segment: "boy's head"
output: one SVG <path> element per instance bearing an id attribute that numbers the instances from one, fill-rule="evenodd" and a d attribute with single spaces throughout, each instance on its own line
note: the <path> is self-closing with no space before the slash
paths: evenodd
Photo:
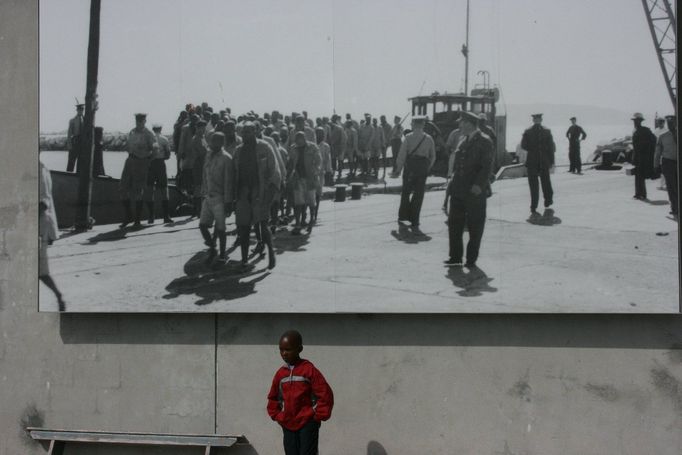
<path id="1" fill-rule="evenodd" d="M 300 356 L 299 356 L 303 349 L 302 336 L 297 330 L 288 330 L 280 337 L 279 344 L 280 355 L 287 364 L 291 365 L 300 360 Z"/>

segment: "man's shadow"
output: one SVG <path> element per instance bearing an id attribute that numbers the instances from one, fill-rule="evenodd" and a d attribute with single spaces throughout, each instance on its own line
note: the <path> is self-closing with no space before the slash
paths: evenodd
<path id="1" fill-rule="evenodd" d="M 658 206 L 669 205 L 669 201 L 665 200 L 650 200 L 646 199 L 648 200 L 643 201 L 650 205 L 654 206 Z"/>
<path id="2" fill-rule="evenodd" d="M 302 252 L 307 250 L 304 248 L 309 242 L 310 236 L 306 230 L 306 234 L 302 233 L 299 235 L 292 235 L 291 233 L 283 232 L 277 232 L 277 234 L 273 240 L 273 247 L 277 255 L 283 254 L 285 252 Z"/>
<path id="3" fill-rule="evenodd" d="M 532 214 L 527 220 L 528 223 L 541 226 L 551 226 L 561 224 L 562 220 L 555 216 L 555 212 L 552 208 L 548 208 L 544 210 L 543 215 L 538 215 Z"/>
<path id="4" fill-rule="evenodd" d="M 429 241 L 433 238 L 422 232 L 419 228 L 409 227 L 400 223 L 398 224 L 398 230 L 392 230 L 391 234 L 395 239 L 403 242 L 409 244 L 417 244 L 423 242 Z"/>
<path id="5" fill-rule="evenodd" d="M 201 298 L 195 302 L 195 305 L 206 305 L 218 300 L 232 300 L 245 297 L 256 292 L 255 286 L 269 275 L 267 268 L 256 268 L 253 263 L 243 267 L 239 261 L 229 260 L 225 263 L 215 262 L 208 262 L 208 251 L 202 251 L 197 253 L 184 264 L 184 275 L 173 280 L 166 287 L 168 294 L 162 298 L 167 299 L 172 299 L 182 295 L 195 295 Z"/>
<path id="6" fill-rule="evenodd" d="M 489 285 L 493 278 L 489 278 L 483 270 L 475 266 L 467 270 L 462 267 L 449 267 L 446 277 L 451 280 L 454 286 L 463 289 L 457 292 L 457 294 L 464 297 L 475 297 L 480 296 L 485 292 L 497 292 L 498 289 Z"/>
<path id="7" fill-rule="evenodd" d="M 149 225 L 141 225 L 138 227 L 117 228 L 111 231 L 101 233 L 87 239 L 87 244 L 96 244 L 103 241 L 116 241 L 126 239 L 128 232 L 133 234 L 141 232 L 152 226 Z"/>

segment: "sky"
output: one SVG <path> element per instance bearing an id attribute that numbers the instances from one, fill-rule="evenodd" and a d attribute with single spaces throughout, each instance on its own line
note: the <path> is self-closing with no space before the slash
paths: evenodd
<path id="1" fill-rule="evenodd" d="M 365 113 L 405 116 L 410 108 L 407 97 L 435 92 L 461 92 L 464 87 L 464 59 L 460 50 L 466 38 L 466 0 L 102 0 L 97 123 L 109 131 L 126 131 L 134 126 L 133 112 L 146 112 L 150 123 L 162 123 L 168 132 L 185 103 L 207 102 L 218 109 L 228 105 L 236 114 L 253 109 L 261 113 L 275 109 L 285 112 L 307 110 L 312 117 L 349 112 L 356 118 Z M 587 105 L 629 112 L 640 111 L 649 117 L 672 110 L 640 0 L 471 0 L 469 90 L 484 81 L 479 70 L 489 71 L 491 84 L 501 88 L 503 105 L 548 104 Z M 90 0 L 41 0 L 39 13 L 40 53 L 40 131 L 49 132 L 63 131 L 74 113 L 75 99 L 84 100 Z"/>

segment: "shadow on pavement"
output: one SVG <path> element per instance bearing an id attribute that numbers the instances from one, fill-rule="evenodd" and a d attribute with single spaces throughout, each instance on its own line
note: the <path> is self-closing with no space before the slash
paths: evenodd
<path id="1" fill-rule="evenodd" d="M 278 232 L 273 240 L 273 246 L 277 255 L 279 255 L 285 252 L 299 252 L 306 251 L 305 245 L 309 244 L 309 235 L 305 229 L 300 235 L 296 236 L 286 232 Z"/>
<path id="2" fill-rule="evenodd" d="M 665 200 L 645 200 L 646 203 L 653 206 L 658 206 L 669 205 L 669 201 Z"/>
<path id="3" fill-rule="evenodd" d="M 239 261 L 231 260 L 224 264 L 217 262 L 207 264 L 208 251 L 197 252 L 184 266 L 185 276 L 174 279 L 166 288 L 169 293 L 162 298 L 171 299 L 183 295 L 195 295 L 201 298 L 194 303 L 200 306 L 209 304 L 218 300 L 231 300 L 248 296 L 256 292 L 255 288 L 256 284 L 266 278 L 269 274 L 266 268 L 257 268 L 252 264 L 242 268 Z"/>
<path id="4" fill-rule="evenodd" d="M 378 442 L 373 440 L 368 443 L 367 448 L 367 455 L 387 455 L 387 451 L 386 450 L 382 444 Z"/>
<path id="5" fill-rule="evenodd" d="M 456 294 L 465 297 L 476 297 L 481 295 L 485 292 L 497 292 L 498 289 L 489 285 L 493 278 L 489 278 L 484 271 L 477 267 L 467 269 L 460 267 L 449 267 L 446 277 L 451 280 L 454 286 L 463 289 Z"/>
<path id="6" fill-rule="evenodd" d="M 396 239 L 405 243 L 412 244 L 416 244 L 421 242 L 430 241 L 432 238 L 417 228 L 413 228 L 406 226 L 402 224 L 399 224 L 398 230 L 392 230 L 391 235 Z"/>

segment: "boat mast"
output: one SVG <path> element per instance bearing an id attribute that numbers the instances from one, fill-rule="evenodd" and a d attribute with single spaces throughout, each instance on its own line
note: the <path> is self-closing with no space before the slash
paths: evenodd
<path id="1" fill-rule="evenodd" d="M 470 0 L 467 0 L 466 23 L 466 27 L 465 62 L 465 96 L 468 96 L 468 89 L 469 67 L 469 28 L 470 6 Z"/>
<path id="2" fill-rule="evenodd" d="M 92 165 L 94 150 L 94 134 L 95 112 L 97 108 L 97 97 L 96 92 L 97 86 L 100 32 L 100 18 L 101 0 L 91 0 L 90 9 L 89 39 L 88 44 L 86 89 L 83 133 L 78 145 L 78 154 L 79 158 L 77 208 L 75 226 L 75 231 L 84 231 L 90 229 L 90 209 L 92 193 Z"/>
<path id="3" fill-rule="evenodd" d="M 464 90 L 464 96 L 468 96 L 469 63 L 469 26 L 470 6 L 470 2 L 471 1 L 467 0 L 466 17 L 466 39 L 465 43 L 462 47 L 461 51 L 465 59 L 465 67 Z M 464 101 L 463 106 L 464 110 L 468 110 L 468 102 Z"/>

